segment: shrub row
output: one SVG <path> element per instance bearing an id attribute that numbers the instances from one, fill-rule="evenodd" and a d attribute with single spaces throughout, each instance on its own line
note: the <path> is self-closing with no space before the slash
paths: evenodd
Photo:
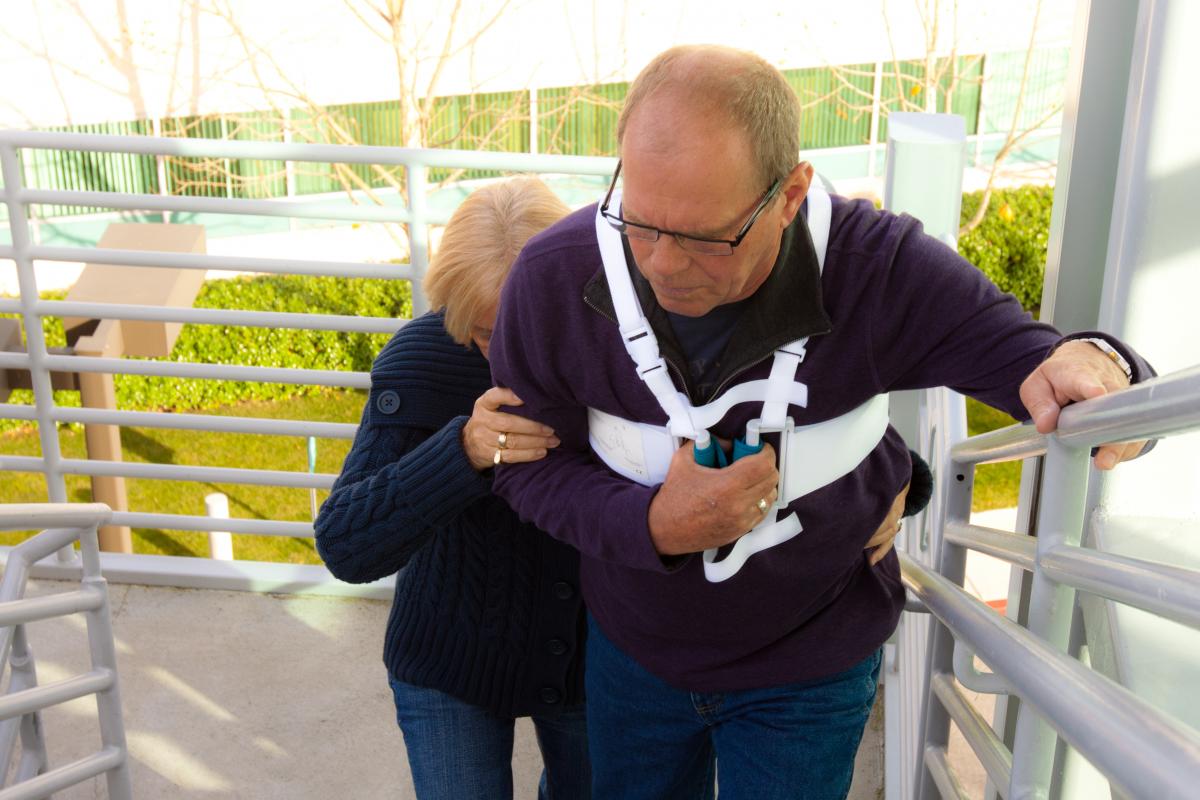
<path id="1" fill-rule="evenodd" d="M 1036 313 L 1040 307 L 1049 234 L 1053 186 L 1025 186 L 993 192 L 986 214 L 979 226 L 959 239 L 958 248 L 961 255 L 979 268 L 1004 291 L 1014 294 L 1025 308 Z M 963 195 L 961 218 L 963 225 L 973 217 L 982 199 L 982 191 Z"/>
<path id="2" fill-rule="evenodd" d="M 366 371 L 390 335 L 233 326 L 187 324 L 183 327 L 169 357 L 169 361 L 332 370 Z M 194 307 L 389 317 L 411 317 L 411 287 L 407 281 L 271 275 L 206 281 L 196 299 Z M 321 392 L 324 387 L 250 382 L 167 378 L 133 375 L 115 375 L 114 384 L 118 408 L 134 410 L 202 410 L 247 400 L 272 400 Z M 61 319 L 45 318 L 44 327 L 48 346 L 66 344 Z M 55 392 L 55 401 L 61 406 L 78 407 L 78 392 Z M 32 403 L 32 393 L 27 390 L 13 392 L 10 403 Z M 0 432 L 28 424 L 0 419 Z M 62 299 L 64 292 L 44 293 L 48 299 Z"/>
<path id="3" fill-rule="evenodd" d="M 172 350 L 170 361 L 309 369 L 366 371 L 390 335 L 214 325 L 185 325 Z M 410 284 L 406 281 L 351 279 L 302 276 L 259 276 L 206 282 L 196 300 L 195 307 L 302 313 L 324 313 L 355 316 L 410 317 Z M 320 387 L 250 382 L 162 378 L 127 375 L 114 378 L 118 408 L 168 410 L 205 409 L 243 400 L 270 400 L 320 391 Z"/>

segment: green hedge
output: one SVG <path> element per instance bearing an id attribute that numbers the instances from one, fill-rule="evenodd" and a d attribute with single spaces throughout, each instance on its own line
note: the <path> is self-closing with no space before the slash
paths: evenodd
<path id="1" fill-rule="evenodd" d="M 269 328 L 185 324 L 170 354 L 169 361 L 333 370 L 368 371 L 375 356 L 391 336 L 387 335 Z M 408 281 L 296 276 L 260 276 L 206 281 L 193 306 L 197 307 L 410 318 L 411 314 L 411 287 Z M 118 408 L 134 410 L 201 410 L 247 400 L 271 400 L 323 392 L 325 387 L 124 375 L 115 375 L 114 384 Z M 60 318 L 44 319 L 47 344 L 53 346 L 66 343 Z M 78 407 L 78 392 L 55 392 L 55 402 L 63 406 Z M 10 403 L 33 403 L 32 391 L 14 391 Z M 0 432 L 28 425 L 14 420 L 0 420 Z M 46 299 L 62 299 L 66 292 L 44 293 Z"/>
<path id="2" fill-rule="evenodd" d="M 1044 277 L 1053 193 L 1053 186 L 1027 186 L 993 192 L 985 217 L 979 226 L 958 240 L 958 248 L 961 255 L 979 268 L 1004 291 L 1013 293 L 1025 308 L 1036 313 L 1040 307 Z M 982 191 L 963 195 L 961 218 L 963 225 L 973 217 L 982 199 Z"/>
<path id="3" fill-rule="evenodd" d="M 313 369 L 369 371 L 373 358 L 391 336 L 382 334 L 208 325 L 185 325 L 170 355 L 170 361 Z M 194 305 L 200 308 L 231 308 L 264 311 L 395 317 L 410 317 L 410 284 L 406 281 L 297 276 L 261 276 L 206 282 Z M 321 391 L 321 387 L 236 381 L 221 381 L 122 375 L 114 379 L 118 407 L 134 409 L 203 409 L 245 400 L 271 400 Z"/>

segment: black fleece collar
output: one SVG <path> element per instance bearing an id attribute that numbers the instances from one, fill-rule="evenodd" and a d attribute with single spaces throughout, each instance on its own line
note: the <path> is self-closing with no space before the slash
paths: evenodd
<path id="1" fill-rule="evenodd" d="M 781 346 L 805 337 L 827 333 L 833 328 L 822 302 L 820 267 L 804 214 L 797 214 L 793 222 L 783 233 L 779 254 L 771 273 L 761 287 L 747 300 L 746 307 L 720 359 L 722 364 L 715 384 L 721 388 L 738 373 L 764 359 Z M 635 261 L 623 236 L 626 262 L 644 313 L 655 333 L 663 356 L 683 377 L 692 403 L 708 403 L 712 398 L 696 398 L 683 354 L 664 311 L 658 303 L 650 285 L 633 265 Z M 583 298 L 587 304 L 615 323 L 616 315 L 602 265 L 584 287 Z"/>

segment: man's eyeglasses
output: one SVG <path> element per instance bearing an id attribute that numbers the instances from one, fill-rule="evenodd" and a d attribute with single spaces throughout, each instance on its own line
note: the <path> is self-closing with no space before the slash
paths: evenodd
<path id="1" fill-rule="evenodd" d="M 660 235 L 668 235 L 673 237 L 682 249 L 699 255 L 718 256 L 731 256 L 734 250 L 745 238 L 752 226 L 782 185 L 782 180 L 778 179 L 773 183 L 733 239 L 714 239 L 692 236 L 627 221 L 617 214 L 609 212 L 609 205 L 621 168 L 619 161 L 613 179 L 599 211 L 613 228 L 630 238 L 650 242 L 658 241 Z"/>

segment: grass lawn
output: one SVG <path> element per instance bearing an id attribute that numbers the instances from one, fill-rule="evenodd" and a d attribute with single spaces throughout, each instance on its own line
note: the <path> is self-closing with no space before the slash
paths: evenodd
<path id="1" fill-rule="evenodd" d="M 1014 461 L 976 466 L 972 507 L 973 511 L 1015 507 L 1018 499 L 1022 461 Z M 967 411 L 968 433 L 972 436 L 1015 424 L 1015 420 L 1008 415 L 967 397 Z"/>
<path id="2" fill-rule="evenodd" d="M 120 433 L 125 461 L 303 471 L 307 470 L 307 439 L 294 437 L 123 427 Z M 126 479 L 129 507 L 134 511 L 204 515 L 204 495 L 218 491 L 228 495 L 231 517 L 311 521 L 311 501 L 308 489 L 136 479 Z M 240 404 L 208 412 L 214 414 L 343 422 L 358 422 L 365 392 L 331 390 L 327 393 L 282 401 Z M 233 534 L 234 556 L 239 559 L 312 564 L 321 563 L 311 539 Z M 133 530 L 134 550 L 138 553 L 208 556 L 207 533 L 138 528 Z M 0 472 L 0 503 L 46 502 L 45 484 L 40 474 Z M 350 446 L 350 440 L 318 439 L 316 471 L 337 473 Z M 41 455 L 36 430 L 0 434 L 0 452 L 13 455 Z M 65 458 L 86 458 L 83 426 L 60 426 L 59 438 Z M 66 476 L 69 500 L 87 503 L 91 498 L 89 478 L 82 476 Z M 28 532 L 1 532 L 0 544 L 15 544 L 28 536 Z M 328 494 L 317 491 L 318 506 Z"/>
<path id="3" fill-rule="evenodd" d="M 124 427 L 121 433 L 124 457 L 128 461 L 306 471 L 308 446 L 305 438 Z M 228 495 L 232 517 L 311 521 L 311 502 L 309 490 L 241 485 L 126 479 L 130 510 L 201 515 L 205 513 L 204 495 L 218 491 Z M 210 412 L 216 414 L 345 422 L 358 422 L 364 397 L 362 392 L 332 390 L 326 393 L 283 401 L 239 404 Z M 316 564 L 320 562 L 311 539 L 234 534 L 234 552 L 237 559 Z M 1016 506 L 1020 476 L 1020 462 L 980 466 L 976 476 L 973 510 Z M 135 553 L 202 556 L 208 555 L 207 533 L 138 528 L 133 531 Z M 45 483 L 39 474 L 0 472 L 0 503 L 45 502 Z M 1012 418 L 968 398 L 968 424 L 971 435 L 1012 424 Z M 338 473 L 350 444 L 349 440 L 318 440 L 317 472 Z M 0 433 L 0 452 L 12 455 L 40 455 L 40 447 L 36 431 Z M 85 446 L 82 426 L 61 426 L 59 434 L 63 454 L 69 458 L 85 458 Z M 68 475 L 67 486 L 71 501 L 86 502 L 91 500 L 89 478 Z M 1 532 L 0 544 L 15 544 L 28 536 L 30 532 Z M 317 491 L 318 507 L 328 493 Z"/>

